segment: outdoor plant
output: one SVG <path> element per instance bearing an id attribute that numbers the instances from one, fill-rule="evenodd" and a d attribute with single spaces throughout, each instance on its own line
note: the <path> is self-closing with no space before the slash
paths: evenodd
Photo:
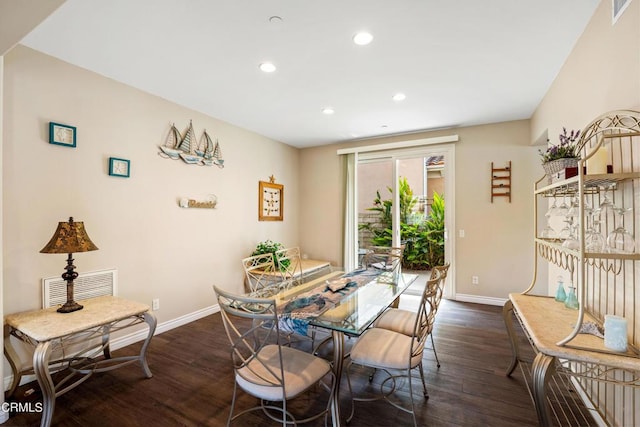
<path id="1" fill-rule="evenodd" d="M 269 239 L 268 240 L 257 243 L 255 250 L 251 254 L 251 256 L 259 255 L 263 254 L 272 253 L 274 258 L 274 263 L 276 267 L 280 265 L 276 256 L 276 251 L 283 249 L 285 248 L 281 243 L 273 241 Z M 287 259 L 282 261 L 281 267 L 285 268 L 289 266 L 290 260 Z"/>
<path id="2" fill-rule="evenodd" d="M 444 199 L 434 191 L 434 201 L 430 212 L 428 216 L 414 214 L 413 209 L 417 201 L 406 179 L 401 177 L 399 181 L 400 235 L 401 241 L 405 246 L 403 253 L 403 268 L 412 269 L 428 269 L 432 266 L 444 264 Z M 382 199 L 379 191 L 377 191 L 373 206 L 367 210 L 378 212 L 380 216 L 377 223 L 360 225 L 360 229 L 366 229 L 372 233 L 371 243 L 376 246 L 392 246 L 392 199 Z M 388 191 L 392 194 L 392 189 L 388 187 Z"/>
<path id="3" fill-rule="evenodd" d="M 580 134 L 580 130 L 572 130 L 568 135 L 566 128 L 563 127 L 563 133 L 559 135 L 560 144 L 550 146 L 544 151 L 538 149 L 543 164 L 554 160 L 565 158 L 574 158 L 579 159 L 580 156 L 575 143 Z"/>

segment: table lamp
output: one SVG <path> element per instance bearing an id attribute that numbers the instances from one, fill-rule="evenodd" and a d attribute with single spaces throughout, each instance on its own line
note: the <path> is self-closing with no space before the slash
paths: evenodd
<path id="1" fill-rule="evenodd" d="M 50 253 L 57 254 L 66 253 L 68 254 L 66 270 L 61 276 L 67 283 L 67 301 L 57 311 L 61 313 L 69 313 L 74 311 L 81 310 L 83 306 L 74 301 L 74 279 L 78 277 L 78 273 L 74 271 L 75 267 L 73 264 L 72 254 L 76 252 L 83 252 L 96 250 L 98 249 L 88 236 L 85 230 L 83 222 L 74 222 L 73 217 L 70 217 L 68 222 L 59 222 L 56 230 L 53 236 L 40 253 Z"/>

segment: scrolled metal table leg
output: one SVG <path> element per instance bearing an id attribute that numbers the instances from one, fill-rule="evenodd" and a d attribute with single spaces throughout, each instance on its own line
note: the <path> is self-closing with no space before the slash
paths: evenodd
<path id="1" fill-rule="evenodd" d="M 4 354 L 10 366 L 12 371 L 13 377 L 12 381 L 8 389 L 5 393 L 5 397 L 9 397 L 12 396 L 20 382 L 22 377 L 22 372 L 18 365 L 20 359 L 15 350 L 11 342 L 11 332 L 12 328 L 8 325 L 4 325 Z"/>
<path id="2" fill-rule="evenodd" d="M 149 328 L 148 335 L 143 344 L 139 356 L 142 367 L 145 374 L 147 378 L 151 378 L 152 374 L 148 365 L 146 355 L 150 341 L 153 336 L 154 335 L 157 323 L 157 320 L 154 314 L 150 312 L 144 312 L 144 320 L 148 325 Z"/>
<path id="3" fill-rule="evenodd" d="M 546 397 L 546 386 L 550 378 L 555 372 L 555 357 L 547 355 L 542 353 L 538 353 L 533 362 L 532 367 L 532 390 L 536 411 L 538 416 L 538 420 L 541 426 L 552 426 L 551 419 Z"/>
<path id="4" fill-rule="evenodd" d="M 54 410 L 56 397 L 55 386 L 49 372 L 49 361 L 51 350 L 49 341 L 38 343 L 33 354 L 33 364 L 34 372 L 43 396 L 43 409 L 40 427 L 49 427 L 51 423 Z"/>
<path id="5" fill-rule="evenodd" d="M 513 372 L 517 365 L 519 361 L 519 349 L 515 332 L 513 325 L 513 305 L 511 300 L 507 300 L 503 307 L 503 317 L 508 334 L 512 350 L 512 358 L 509 366 L 505 372 L 506 376 L 510 376 Z"/>
<path id="6" fill-rule="evenodd" d="M 109 341 L 110 343 L 110 325 L 105 325 L 103 328 L 102 342 L 103 352 L 105 359 L 111 359 L 110 346 Z"/>

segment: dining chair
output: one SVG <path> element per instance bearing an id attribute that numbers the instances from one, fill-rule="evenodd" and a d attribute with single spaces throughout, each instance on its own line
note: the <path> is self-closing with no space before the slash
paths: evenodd
<path id="1" fill-rule="evenodd" d="M 400 273 L 401 269 L 404 247 L 405 246 L 395 247 L 377 246 L 367 247 L 367 251 L 364 256 L 362 263 L 365 268 L 374 268 L 387 271 L 391 271 L 395 273 Z"/>
<path id="2" fill-rule="evenodd" d="M 289 288 L 297 286 L 303 283 L 304 281 L 302 270 L 302 264 L 299 247 L 292 247 L 279 250 L 274 253 L 274 257 L 276 260 L 276 265 L 280 272 L 282 282 L 280 286 L 283 288 Z M 311 340 L 311 351 L 315 353 L 316 346 L 315 342 L 318 335 L 321 334 L 315 326 L 309 324 L 309 337 Z M 325 333 L 323 339 L 328 340 L 331 338 L 329 334 Z"/>
<path id="3" fill-rule="evenodd" d="M 409 335 L 413 334 L 413 327 L 417 313 L 410 310 L 395 308 L 389 308 L 374 322 L 373 327 L 387 329 Z M 443 295 L 445 282 L 450 264 L 449 263 L 439 266 L 434 266 L 431 271 L 430 279 L 434 279 L 439 275 L 440 279 L 437 294 L 434 300 L 434 317 L 437 312 Z M 438 369 L 441 365 L 436 351 L 433 334 L 429 334 Z"/>
<path id="4" fill-rule="evenodd" d="M 288 281 L 284 280 L 284 276 L 281 274 L 274 261 L 274 253 L 265 253 L 244 258 L 242 262 L 245 272 L 247 282 L 249 286 L 249 291 L 253 297 L 271 297 L 281 290 L 289 288 L 290 286 Z M 286 338 L 290 346 L 293 341 L 311 340 L 311 348 L 313 348 L 315 340 L 315 332 L 308 336 L 304 336 L 288 331 L 279 331 Z"/>
<path id="5" fill-rule="evenodd" d="M 275 261 L 283 281 L 285 283 L 290 287 L 299 285 L 303 283 L 302 265 L 300 251 L 299 247 L 292 247 L 278 250 L 274 254 Z"/>
<path id="6" fill-rule="evenodd" d="M 330 363 L 321 358 L 300 350 L 282 345 L 275 300 L 242 296 L 233 294 L 214 286 L 225 330 L 231 346 L 231 358 L 235 377 L 233 395 L 227 425 L 239 417 L 251 411 L 261 411 L 272 420 L 279 422 L 285 427 L 289 424 L 303 423 L 325 416 L 325 425 L 330 410 L 331 398 L 336 382 Z M 320 384 L 328 394 L 327 406 L 321 411 L 298 421 L 287 407 L 289 401 L 299 396 L 316 384 Z M 238 388 L 260 400 L 258 405 L 244 410 L 234 415 Z"/>
<path id="7" fill-rule="evenodd" d="M 350 362 L 346 370 L 348 386 L 352 396 L 352 403 L 351 414 L 346 422 L 350 422 L 354 415 L 355 409 L 354 401 L 370 401 L 384 399 L 396 408 L 412 414 L 414 425 L 417 426 L 411 370 L 418 368 L 421 378 L 424 397 L 429 399 L 424 377 L 422 359 L 425 345 L 427 338 L 432 331 L 435 317 L 435 305 L 438 293 L 438 289 L 441 279 L 440 275 L 436 271 L 435 278 L 427 280 L 414 321 L 411 335 L 406 335 L 402 333 L 386 329 L 373 327 L 368 329 L 357 339 L 350 352 Z M 355 396 L 351 384 L 351 369 L 355 365 L 372 368 L 387 374 L 380 384 L 379 394 L 373 397 Z M 407 377 L 411 407 L 404 406 L 391 398 L 397 386 L 397 380 L 401 377 Z M 390 387 L 386 393 L 384 387 Z"/>
<path id="8" fill-rule="evenodd" d="M 275 265 L 273 253 L 264 253 L 247 257 L 241 260 L 245 273 L 246 281 L 250 292 L 268 291 L 275 288 L 279 287 L 283 277 L 279 273 Z"/>

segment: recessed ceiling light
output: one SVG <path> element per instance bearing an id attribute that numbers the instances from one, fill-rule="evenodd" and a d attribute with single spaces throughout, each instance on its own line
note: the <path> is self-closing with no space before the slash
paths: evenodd
<path id="1" fill-rule="evenodd" d="M 334 114 L 334 109 L 330 107 L 325 107 L 324 109 L 323 107 L 322 113 L 328 115 Z"/>
<path id="2" fill-rule="evenodd" d="M 395 93 L 397 94 L 393 95 L 393 100 L 396 101 L 401 101 L 405 99 L 406 97 L 407 96 L 403 93 Z"/>
<path id="3" fill-rule="evenodd" d="M 385 129 L 386 127 L 387 129 L 388 125 L 384 124 L 380 126 L 382 127 L 381 128 Z"/>
<path id="4" fill-rule="evenodd" d="M 276 15 L 269 17 L 269 22 L 276 24 L 280 23 L 282 22 L 282 18 L 279 16 L 274 16 Z"/>
<path id="5" fill-rule="evenodd" d="M 269 62 L 264 62 L 266 63 L 261 63 L 259 67 L 262 72 L 269 73 L 274 72 L 276 69 L 275 65 Z"/>
<path id="6" fill-rule="evenodd" d="M 360 45 L 367 45 L 372 42 L 373 37 L 370 33 L 366 32 L 359 32 L 353 36 L 353 40 L 355 44 Z"/>

